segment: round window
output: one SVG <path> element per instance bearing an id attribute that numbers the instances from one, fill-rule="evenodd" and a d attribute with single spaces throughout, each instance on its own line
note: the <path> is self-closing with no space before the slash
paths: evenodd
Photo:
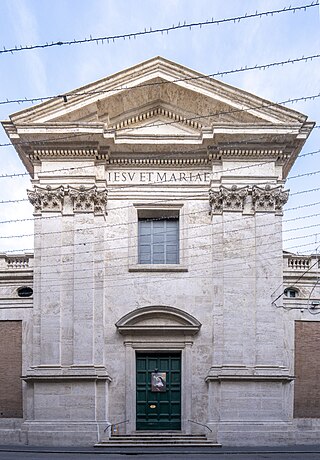
<path id="1" fill-rule="evenodd" d="M 33 292 L 33 289 L 30 287 L 25 286 L 17 289 L 17 293 L 19 297 L 28 297 L 32 296 Z"/>
<path id="2" fill-rule="evenodd" d="M 286 297 L 288 297 L 293 298 L 298 296 L 299 291 L 296 289 L 292 288 L 289 288 L 285 289 L 284 293 Z"/>

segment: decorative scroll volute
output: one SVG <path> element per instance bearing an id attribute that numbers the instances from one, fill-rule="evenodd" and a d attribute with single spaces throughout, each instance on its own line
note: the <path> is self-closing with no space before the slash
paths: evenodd
<path id="1" fill-rule="evenodd" d="M 35 186 L 33 191 L 27 190 L 27 193 L 29 200 L 34 207 L 35 211 L 35 214 L 41 214 L 41 212 L 61 212 L 63 204 L 63 200 L 65 191 L 63 186 L 53 188 L 49 185 L 44 188 L 39 187 Z"/>
<path id="2" fill-rule="evenodd" d="M 209 201 L 211 208 L 211 214 L 220 214 L 224 211 L 243 211 L 244 205 L 245 200 L 248 194 L 249 187 L 240 187 L 240 188 L 234 185 L 230 189 L 224 186 L 220 186 L 219 190 L 209 190 Z"/>
<path id="3" fill-rule="evenodd" d="M 92 212 L 98 215 L 104 215 L 107 201 L 107 190 L 97 190 L 97 187 L 95 186 L 86 189 L 83 185 L 78 188 L 69 187 L 69 195 L 72 201 L 73 205 L 73 211 L 76 213 L 81 213 Z"/>
<path id="4" fill-rule="evenodd" d="M 284 191 L 282 186 L 271 187 L 268 183 L 266 186 L 262 187 L 257 186 L 253 186 L 252 191 L 252 200 L 253 210 L 256 212 L 274 212 L 278 215 L 282 215 L 282 209 L 283 205 L 287 202 L 289 195 L 289 191 Z"/>

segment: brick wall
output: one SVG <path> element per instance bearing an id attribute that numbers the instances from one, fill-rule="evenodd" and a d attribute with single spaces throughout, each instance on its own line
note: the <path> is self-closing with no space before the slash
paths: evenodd
<path id="1" fill-rule="evenodd" d="M 320 417 L 320 322 L 295 321 L 295 370 L 294 397 L 294 417 L 299 418 L 316 418 Z"/>
<path id="2" fill-rule="evenodd" d="M 21 380 L 22 358 L 22 321 L 0 321 L 0 418 L 14 418 L 23 416 L 22 405 L 22 384 Z"/>

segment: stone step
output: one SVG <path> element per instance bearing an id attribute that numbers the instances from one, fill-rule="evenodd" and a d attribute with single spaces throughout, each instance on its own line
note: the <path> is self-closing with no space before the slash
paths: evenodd
<path id="1" fill-rule="evenodd" d="M 208 438 L 204 435 L 199 434 L 201 435 L 196 435 L 190 436 L 186 435 L 172 436 L 163 435 L 157 436 L 149 436 L 145 435 L 141 436 L 137 436 L 133 435 L 134 436 L 118 435 L 113 435 L 109 438 L 116 440 L 125 439 L 129 440 L 130 439 L 135 440 L 144 439 L 148 440 L 153 439 L 164 439 L 168 440 L 175 439 L 182 439 L 180 440 L 189 439 L 206 439 Z"/>
<path id="2" fill-rule="evenodd" d="M 137 443 L 117 443 L 119 442 L 109 443 L 108 441 L 98 443 L 93 447 L 102 448 L 114 448 L 112 447 L 128 449 L 129 448 L 133 448 L 142 447 L 146 448 L 163 447 L 209 447 L 216 448 L 221 447 L 221 444 L 215 443 L 210 441 L 194 442 L 188 442 L 190 443 L 185 442 L 181 443 L 181 442 L 174 443 L 170 442 L 162 443 L 155 442 Z"/>
<path id="3" fill-rule="evenodd" d="M 155 437 L 158 436 L 171 436 L 175 437 L 178 436 L 189 437 L 198 436 L 202 436 L 206 437 L 206 434 L 199 433 L 197 434 L 187 434 L 180 431 L 160 431 L 144 430 L 140 430 L 135 432 L 134 432 L 127 435 L 125 434 L 113 434 L 113 436 L 151 436 Z"/>
<path id="4" fill-rule="evenodd" d="M 112 435 L 109 439 L 96 444 L 95 447 L 121 447 L 125 448 L 136 447 L 203 447 L 221 447 L 221 445 L 208 439 L 205 434 L 192 435 L 168 433 L 159 434 L 143 433 L 144 434 L 120 435 Z"/>
<path id="5" fill-rule="evenodd" d="M 159 439 L 153 440 L 149 439 L 149 440 L 145 439 L 133 440 L 135 439 L 126 440 L 122 439 L 118 440 L 113 439 L 109 439 L 109 440 L 104 442 L 113 443 L 119 443 L 123 444 L 127 443 L 136 444 L 146 444 L 157 443 L 162 444 L 164 443 L 169 444 L 184 443 L 188 444 L 193 443 L 206 443 L 211 442 L 210 440 L 202 439 L 189 439 L 191 440 L 174 439 L 170 440 L 166 439 Z"/>

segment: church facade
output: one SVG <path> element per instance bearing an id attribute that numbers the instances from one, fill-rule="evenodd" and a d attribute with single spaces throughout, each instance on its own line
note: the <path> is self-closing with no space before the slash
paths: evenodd
<path id="1" fill-rule="evenodd" d="M 288 198 L 285 180 L 314 125 L 305 116 L 161 58 L 155 58 L 49 101 L 12 115 L 3 125 L 33 181 L 27 196 L 34 207 L 34 255 L 0 256 L 0 369 L 0 442 L 52 445 L 91 445 L 109 437 L 111 424 L 118 433 L 160 432 L 205 433 L 213 440 L 228 445 L 261 445 L 317 442 L 319 432 L 320 404 L 316 379 L 317 359 L 308 355 L 309 341 L 320 342 L 318 311 L 318 256 L 304 257 L 282 252 L 282 209 Z"/>

